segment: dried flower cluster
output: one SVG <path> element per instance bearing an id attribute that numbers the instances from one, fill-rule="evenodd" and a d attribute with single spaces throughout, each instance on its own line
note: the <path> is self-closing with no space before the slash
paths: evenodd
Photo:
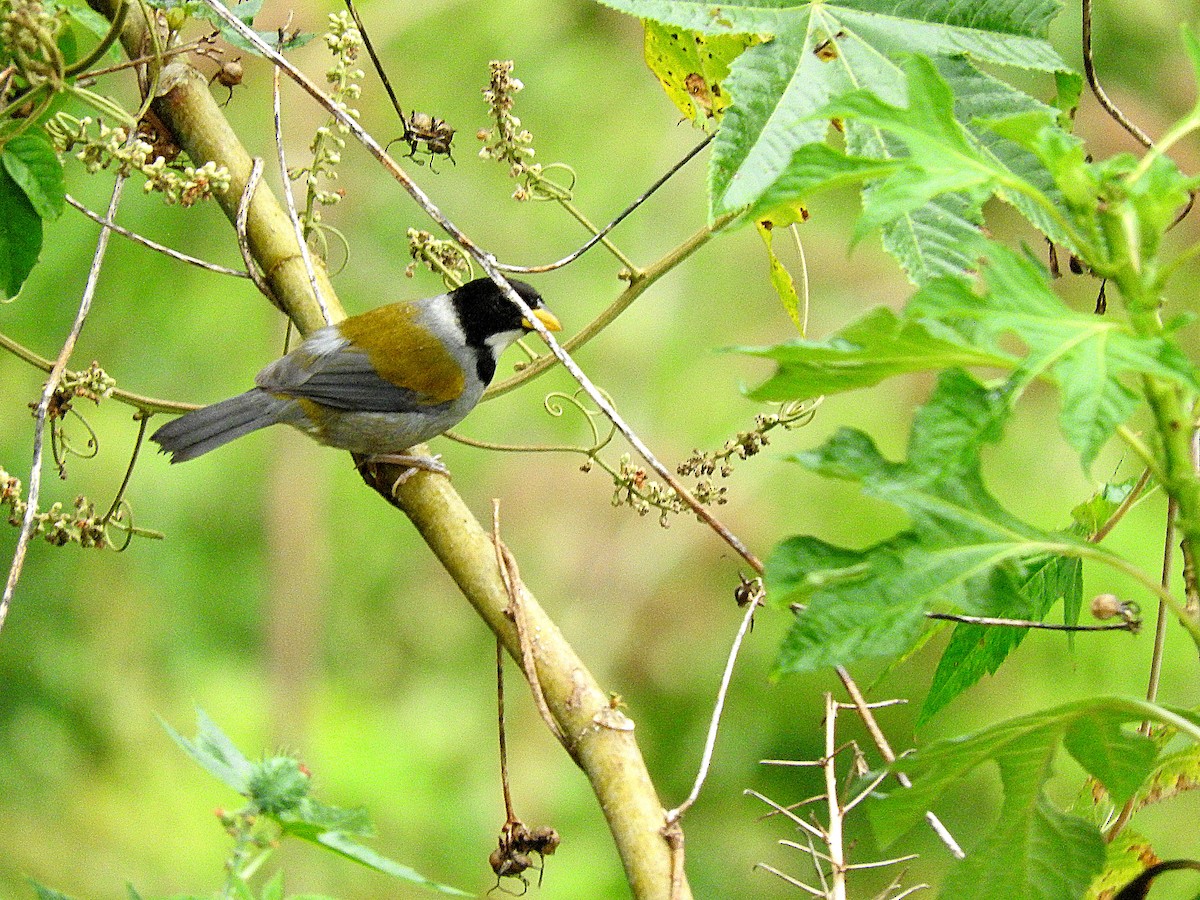
<path id="1" fill-rule="evenodd" d="M 180 168 L 168 163 L 162 155 L 156 155 L 154 146 L 137 136 L 131 141 L 125 128 L 111 128 L 100 121 L 97 135 L 91 134 L 91 117 L 80 119 L 61 113 L 46 124 L 46 128 L 57 150 L 63 153 L 74 152 L 90 174 L 112 167 L 124 177 L 136 170 L 146 179 L 144 187 L 145 193 L 160 192 L 167 203 L 188 207 L 201 200 L 210 199 L 215 191 L 228 190 L 231 176 L 226 169 L 210 161 L 198 168 L 190 166 Z"/>
<path id="2" fill-rule="evenodd" d="M 413 277 L 417 264 L 422 263 L 439 274 L 449 283 L 461 284 L 470 279 L 472 273 L 469 258 L 461 247 L 455 241 L 435 238 L 430 232 L 410 227 L 407 231 L 409 253 L 414 261 L 405 268 L 406 277 Z"/>
<path id="3" fill-rule="evenodd" d="M 740 433 L 725 443 L 720 450 L 705 452 L 694 450 L 693 455 L 679 465 L 677 471 L 682 475 L 709 476 L 717 473 L 722 477 L 729 477 L 733 470 L 731 462 L 734 457 L 745 460 L 758 453 L 769 444 L 768 431 L 781 426 L 788 430 L 806 425 L 813 418 L 819 401 L 799 401 L 783 405 L 777 413 L 757 415 L 754 428 Z"/>
<path id="4" fill-rule="evenodd" d="M 46 511 L 34 515 L 35 534 L 41 534 L 47 542 L 55 546 L 77 543 L 82 547 L 103 548 L 109 546 L 105 521 L 96 511 L 94 504 L 82 495 L 75 499 L 72 511 L 64 511 L 62 503 L 55 503 Z M 9 507 L 8 523 L 20 527 L 27 510 L 27 504 L 22 498 L 22 482 L 0 467 L 0 504 Z"/>

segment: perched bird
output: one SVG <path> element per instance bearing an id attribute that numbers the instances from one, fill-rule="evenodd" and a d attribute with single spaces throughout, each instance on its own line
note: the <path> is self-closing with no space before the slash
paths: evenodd
<path id="1" fill-rule="evenodd" d="M 433 459 L 409 455 L 403 452 L 452 428 L 474 408 L 493 377 L 501 352 L 534 327 L 488 278 L 480 278 L 439 296 L 386 305 L 315 331 L 300 346 L 258 372 L 253 389 L 233 398 L 189 412 L 158 429 L 151 437 L 174 463 L 190 460 L 247 433 L 278 422 L 294 426 L 324 444 L 372 457 L 374 461 L 396 462 L 444 473 L 446 469 Z M 510 282 L 548 330 L 557 331 L 561 327 L 556 317 L 544 308 L 541 296 L 532 286 L 516 280 Z"/>

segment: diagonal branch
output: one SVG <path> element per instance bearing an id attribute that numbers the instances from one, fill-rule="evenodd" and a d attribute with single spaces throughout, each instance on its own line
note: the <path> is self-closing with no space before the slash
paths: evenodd
<path id="1" fill-rule="evenodd" d="M 564 736 L 569 753 L 589 779 L 612 832 L 636 900 L 668 900 L 671 888 L 671 853 L 663 836 L 664 812 L 637 746 L 632 721 L 610 706 L 609 698 L 527 588 L 522 595 L 523 616 L 532 638 L 534 661 L 546 702 Z M 408 516 L 468 599 L 514 659 L 521 662 L 520 641 L 512 620 L 505 615 L 508 598 L 491 539 L 446 478 L 417 473 L 391 494 L 396 477 L 381 465 L 372 486 Z M 198 73 L 183 70 L 170 80 L 173 88 L 154 101 L 154 110 L 181 146 L 197 164 L 211 160 L 231 171 L 231 185 L 217 197 L 232 223 L 251 171 L 252 162 Z M 277 299 L 303 333 L 325 324 L 286 215 L 271 192 L 259 183 L 246 216 L 246 238 Z M 127 54 L 139 54 L 145 34 L 145 18 L 135 8 L 127 18 L 122 38 Z M 314 259 L 315 276 L 334 321 L 345 316 L 323 266 Z M 103 13 L 110 16 L 118 0 L 90 0 Z M 685 881 L 680 892 L 681 900 L 691 900 Z"/>

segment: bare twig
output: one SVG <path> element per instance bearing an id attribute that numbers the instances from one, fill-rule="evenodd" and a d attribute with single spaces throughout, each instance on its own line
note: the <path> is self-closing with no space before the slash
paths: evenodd
<path id="1" fill-rule="evenodd" d="M 286 162 L 281 123 L 280 78 L 280 70 L 278 66 L 273 70 L 273 102 L 274 124 L 278 161 L 283 195 L 288 216 L 291 222 L 315 300 L 320 309 L 326 325 L 333 324 L 333 319 L 330 308 L 318 283 L 307 239 L 297 213 Z"/>
<path id="2" fill-rule="evenodd" d="M 756 863 L 755 868 L 760 869 L 774 875 L 789 884 L 800 889 L 805 891 L 815 897 L 825 897 L 825 892 L 815 888 L 787 874 L 765 863 Z"/>
<path id="3" fill-rule="evenodd" d="M 200 259 L 158 243 L 144 236 L 111 222 L 107 222 L 103 217 L 91 210 L 69 194 L 64 197 L 68 204 L 98 224 L 104 225 L 116 233 L 134 242 L 181 262 L 201 268 L 218 274 L 243 278 L 251 277 L 247 272 L 234 269 Z"/>
<path id="4" fill-rule="evenodd" d="M 676 808 L 666 813 L 667 823 L 677 822 L 696 800 L 707 776 L 711 762 L 724 705 L 741 645 L 749 629 L 756 611 L 762 602 L 762 586 L 746 605 L 747 607 L 740 626 L 733 640 L 721 681 L 702 755 L 700 766 L 691 791 L 685 800 Z"/>
<path id="5" fill-rule="evenodd" d="M 514 558 L 500 538 L 499 523 L 500 500 L 493 499 L 493 539 L 495 547 L 497 564 L 508 598 L 508 612 L 514 624 L 520 647 L 520 659 L 525 677 L 530 686 L 537 709 L 547 727 L 565 748 L 571 750 L 567 738 L 549 708 L 538 673 L 533 644 L 525 616 L 521 597 L 524 587 Z"/>
<path id="6" fill-rule="evenodd" d="M 926 612 L 925 617 L 929 619 L 996 627 L 1007 627 L 1077 632 L 1122 630 L 1137 633 L 1141 627 L 1141 619 L 1133 618 L 1119 623 L 1075 625 L 1052 623 L 1034 620 L 1025 620 L 933 612 Z"/>
<path id="7" fill-rule="evenodd" d="M 22 570 L 28 547 L 36 527 L 43 456 L 43 438 L 49 408 L 90 310 L 111 232 L 110 227 L 105 223 L 101 228 L 93 258 L 76 317 L 50 372 L 34 413 L 34 445 L 26 500 L 27 504 L 12 562 L 0 600 L 0 629 L 2 629 Z M 110 222 L 116 214 L 126 178 L 118 174 L 115 180 L 106 218 Z"/>
<path id="8" fill-rule="evenodd" d="M 1082 0 L 1082 52 L 1085 72 L 1088 84 L 1100 105 L 1114 120 L 1146 148 L 1150 148 L 1154 145 L 1152 139 L 1123 113 L 1111 100 L 1099 82 L 1095 68 L 1092 45 L 1092 0 Z"/>
<path id="9" fill-rule="evenodd" d="M 503 658 L 503 643 L 497 636 L 496 647 L 497 697 L 498 719 L 499 759 L 503 794 L 507 822 L 515 821 L 515 818 L 508 775 L 504 699 Z"/>
<path id="10" fill-rule="evenodd" d="M 183 413 L 198 408 L 196 404 L 184 403 L 141 395 L 114 387 L 110 399 L 113 399 L 146 412 Z M 0 348 L 8 351 L 22 360 L 47 373 L 53 372 L 55 362 L 43 357 L 0 332 Z M 72 371 L 65 375 L 75 375 Z"/>
<path id="11" fill-rule="evenodd" d="M 826 834 L 822 829 L 792 812 L 790 808 L 781 805 L 762 794 L 752 789 L 745 789 L 743 793 L 767 804 L 774 812 L 785 816 L 803 830 L 822 841 L 826 841 Z"/>

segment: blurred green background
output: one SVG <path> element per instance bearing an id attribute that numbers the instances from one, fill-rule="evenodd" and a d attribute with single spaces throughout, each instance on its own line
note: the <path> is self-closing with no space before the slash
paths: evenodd
<path id="1" fill-rule="evenodd" d="M 166 541 L 137 541 L 122 555 L 34 543 L 0 646 L 0 896 L 30 897 L 29 877 L 79 897 L 120 897 L 129 881 L 145 896 L 215 890 L 228 842 L 210 811 L 239 801 L 174 748 L 155 716 L 189 735 L 199 705 L 250 754 L 285 749 L 303 758 L 324 801 L 369 807 L 380 831 L 373 847 L 434 877 L 482 893 L 494 884 L 486 861 L 504 816 L 497 770 L 493 641 L 406 521 L 364 488 L 347 458 L 283 429 L 260 433 L 181 468 L 147 452 L 128 493 L 138 524 L 166 532 Z M 489 59 L 512 58 L 525 85 L 515 112 L 535 135 L 538 161 L 573 165 L 578 205 L 596 221 L 607 221 L 698 140 L 642 64 L 640 23 L 592 3 L 542 0 L 389 4 L 363 0 L 362 11 L 404 106 L 440 115 L 458 128 L 456 165 L 409 169 L 457 223 L 506 262 L 537 263 L 559 258 L 583 240 L 580 228 L 551 204 L 514 204 L 502 166 L 476 158 Z M 668 529 L 612 504 L 606 475 L 579 472 L 580 457 L 487 453 L 440 440 L 457 488 L 481 518 L 501 498 L 504 535 L 530 586 L 604 686 L 623 695 L 664 803 L 676 805 L 690 788 L 738 610 L 732 601 L 739 563 L 709 531 L 682 516 Z M 728 345 L 779 342 L 795 333 L 769 285 L 762 245 L 750 229 L 722 236 L 661 281 L 577 358 L 665 461 L 719 446 L 762 412 L 738 391 L 765 375 L 764 363 L 716 351 Z M 796 833 L 742 792 L 745 788 L 789 804 L 818 792 L 815 772 L 761 766 L 759 760 L 821 755 L 823 692 L 838 686 L 831 673 L 773 683 L 767 678 L 787 617 L 764 610 L 740 660 L 710 781 L 686 820 L 688 869 L 697 898 L 796 897 L 796 890 L 752 867 L 759 861 L 808 878 L 803 855 L 776 844 Z M 115 237 L 74 364 L 97 360 L 130 391 L 206 403 L 242 390 L 283 345 L 281 317 L 244 283 L 186 268 Z M 868 430 L 893 459 L 902 454 L 908 419 L 930 385 L 921 377 L 826 401 L 810 427 L 774 436 L 765 453 L 738 466 L 721 517 L 761 555 L 792 532 L 862 547 L 903 525 L 898 513 L 780 459 L 847 424 Z M 880 715 L 898 749 L 1094 692 L 1142 693 L 1150 633 L 1078 639 L 1033 633 L 1008 665 L 913 735 L 914 705 Z M 554 825 L 564 837 L 537 896 L 582 899 L 627 896 L 619 862 L 586 782 L 547 733 L 510 668 L 508 735 L 513 798 L 524 822 Z M 1177 23 L 1195 18 L 1194 3 L 1096 2 L 1097 61 L 1113 97 L 1153 135 L 1189 107 L 1196 91 L 1178 41 Z M 350 312 L 441 289 L 431 274 L 405 279 L 407 227 L 429 227 L 410 201 L 361 151 L 348 148 L 340 179 L 348 197 L 326 217 L 349 237 L 350 259 L 335 282 Z M 1044 527 L 1059 527 L 1099 480 L 1133 471 L 1114 446 L 1086 477 L 1057 433 L 1055 394 L 1033 389 L 1002 445 L 986 451 L 988 485 L 1011 509 Z M 823 336 L 880 302 L 898 307 L 910 290 L 873 238 L 846 250 L 856 203 L 850 194 L 821 198 L 802 230 L 812 281 L 811 335 Z M 0 307 L 0 330 L 52 357 L 76 310 L 97 229 L 71 210 L 49 230 L 41 264 L 16 302 Z M 695 161 L 614 235 L 639 264 L 651 263 L 704 223 L 703 162 Z M 542 397 L 573 385 L 558 371 L 477 410 L 460 430 L 475 437 L 508 442 L 587 441 L 579 417 L 549 418 Z M 106 505 L 120 481 L 136 431 L 127 406 L 82 409 L 101 437 L 97 459 L 71 461 L 65 483 L 48 468 L 42 502 L 70 502 L 80 492 Z M 120 210 L 122 224 L 201 257 L 238 265 L 230 228 L 215 207 L 172 210 L 132 189 Z M 352 898 L 426 894 L 305 847 L 287 847 L 271 861 L 287 870 L 287 889 Z M 612 258 L 596 249 L 567 269 L 535 280 L 569 332 L 587 322 L 621 290 Z M 27 480 L 32 438 L 27 404 L 37 398 L 41 374 L 5 355 L 0 358 L 0 465 Z M 267 66 L 251 59 L 227 112 L 253 152 L 272 159 Z M 866 665 L 855 673 L 880 696 L 924 697 L 944 636 L 892 671 Z M 1197 855 L 1194 798 L 1151 809 L 1141 822 L 1163 856 Z M 984 772 L 938 812 L 968 848 L 998 801 L 994 772 Z M 1164 508 L 1156 499 L 1141 505 L 1112 537 L 1112 546 L 1156 572 Z M 1171 627 L 1162 698 L 1195 704 L 1194 657 Z M 323 115 L 297 91 L 286 90 L 283 116 L 294 167 Z M 1097 157 L 1137 147 L 1085 98 L 1078 125 Z M 908 881 L 937 880 L 949 857 L 928 831 L 914 831 L 903 850 L 921 853 Z M 362 120 L 379 137 L 400 133 L 375 78 L 368 73 Z M 103 209 L 110 183 L 69 168 L 69 191 Z M 1053 38 L 1067 59 L 1078 62 L 1078 11 L 1060 17 Z M 295 26 L 319 32 L 332 5 L 295 6 Z M 1086 586 L 1146 601 L 1108 573 L 1090 573 Z M 1082 309 L 1094 302 L 1095 282 L 1076 277 L 1062 288 Z M 996 229 L 1041 250 L 1040 240 L 997 209 Z M 319 40 L 293 57 L 316 76 L 328 65 Z M 856 861 L 876 853 L 865 820 L 852 820 Z M 259 23 L 282 24 L 289 8 L 270 1 Z M 1079 781 L 1064 764 L 1058 798 L 1068 802 Z M 1193 143 L 1175 154 L 1187 172 L 1200 164 Z M 0 532 L 0 559 L 10 560 L 16 529 Z M 1195 215 L 1172 238 L 1196 241 Z M 864 738 L 847 716 L 842 738 Z M 882 886 L 864 875 L 856 895 Z"/>

